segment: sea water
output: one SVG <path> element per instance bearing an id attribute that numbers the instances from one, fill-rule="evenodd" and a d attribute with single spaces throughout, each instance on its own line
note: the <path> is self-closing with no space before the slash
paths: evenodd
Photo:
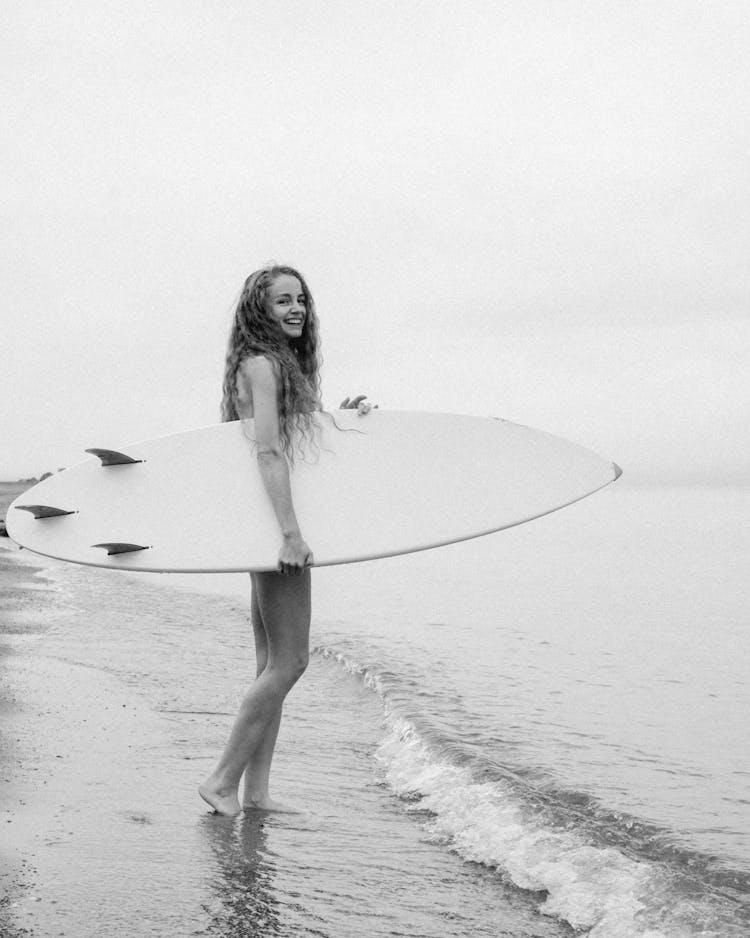
<path id="1" fill-rule="evenodd" d="M 284 935 L 564 936 L 582 931 L 596 938 L 732 938 L 750 933 L 750 753 L 746 729 L 750 707 L 750 644 L 746 588 L 750 491 L 735 488 L 632 486 L 622 481 L 560 512 L 508 531 L 420 554 L 314 571 L 312 665 L 288 700 L 274 771 L 276 797 L 298 804 L 304 813 L 224 821 L 204 815 L 192 792 L 219 752 L 253 663 L 246 576 L 127 575 L 40 561 L 57 598 L 54 626 L 35 643 L 33 653 L 63 668 L 104 670 L 118 693 L 138 694 L 142 739 L 130 724 L 122 724 L 107 749 L 111 761 L 100 768 L 102 786 L 114 770 L 131 779 L 133 805 L 88 831 L 91 849 L 68 857 L 65 876 L 48 856 L 47 879 L 58 883 L 57 915 L 80 934 L 88 934 L 77 910 L 82 883 L 99 883 L 86 894 L 113 928 L 128 923 L 129 934 L 158 934 L 168 920 L 181 934 Z M 111 854 L 105 889 L 94 846 Z M 121 753 L 138 753 L 138 785 Z M 132 923 L 133 896 L 138 895 L 139 925 Z"/>

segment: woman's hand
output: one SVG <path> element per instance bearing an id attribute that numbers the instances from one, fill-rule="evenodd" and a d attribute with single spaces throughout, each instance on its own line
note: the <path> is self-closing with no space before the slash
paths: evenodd
<path id="1" fill-rule="evenodd" d="M 359 395 L 352 399 L 348 397 L 339 405 L 339 409 L 356 409 L 359 416 L 363 416 L 369 413 L 373 408 L 377 409 L 378 405 L 372 405 L 370 402 L 366 401 L 366 395 Z"/>
<path id="2" fill-rule="evenodd" d="M 303 539 L 300 533 L 285 536 L 279 554 L 277 568 L 280 573 L 286 575 L 301 575 L 305 568 L 313 564 L 313 554 L 309 547 Z"/>

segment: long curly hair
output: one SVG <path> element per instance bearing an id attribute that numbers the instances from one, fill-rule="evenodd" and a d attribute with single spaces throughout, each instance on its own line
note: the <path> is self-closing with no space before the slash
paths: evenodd
<path id="1" fill-rule="evenodd" d="M 312 295 L 302 275 L 290 266 L 272 265 L 255 271 L 246 279 L 235 311 L 227 348 L 221 410 L 222 422 L 237 420 L 237 371 L 247 356 L 263 355 L 271 359 L 277 368 L 279 392 L 278 400 L 282 449 L 293 461 L 293 438 L 295 430 L 300 432 L 300 447 L 315 434 L 312 411 L 320 409 L 320 345 L 318 320 Z M 302 334 L 299 339 L 288 339 L 278 322 L 266 312 L 264 301 L 269 288 L 278 277 L 285 274 L 296 277 L 300 282 L 305 299 L 306 311 Z"/>

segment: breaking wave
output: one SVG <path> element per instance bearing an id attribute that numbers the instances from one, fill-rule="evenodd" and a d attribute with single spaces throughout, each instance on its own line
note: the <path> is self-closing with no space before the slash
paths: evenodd
<path id="1" fill-rule="evenodd" d="M 717 859 L 679 846 L 675 833 L 605 809 L 588 794 L 537 784 L 526 769 L 485 759 L 478 734 L 460 729 L 444 718 L 444 702 L 424 691 L 418 675 L 358 660 L 357 650 L 336 644 L 318 646 L 315 653 L 335 662 L 380 696 L 384 717 L 384 736 L 376 754 L 384 784 L 398 797 L 430 837 L 467 860 L 495 870 L 507 883 L 539 895 L 539 912 L 555 917 L 595 938 L 739 938 L 750 933 L 750 875 L 724 867 Z"/>

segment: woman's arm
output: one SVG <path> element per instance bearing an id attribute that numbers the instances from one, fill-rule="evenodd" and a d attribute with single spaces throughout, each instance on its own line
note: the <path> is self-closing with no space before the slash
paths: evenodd
<path id="1" fill-rule="evenodd" d="M 281 529 L 283 540 L 279 556 L 278 568 L 282 573 L 299 574 L 313 562 L 313 555 L 301 534 L 292 502 L 288 463 L 281 447 L 278 402 L 278 379 L 272 362 L 264 356 L 247 358 L 240 368 L 240 379 L 249 383 L 252 395 L 258 463 L 262 479 L 269 496 Z"/>

